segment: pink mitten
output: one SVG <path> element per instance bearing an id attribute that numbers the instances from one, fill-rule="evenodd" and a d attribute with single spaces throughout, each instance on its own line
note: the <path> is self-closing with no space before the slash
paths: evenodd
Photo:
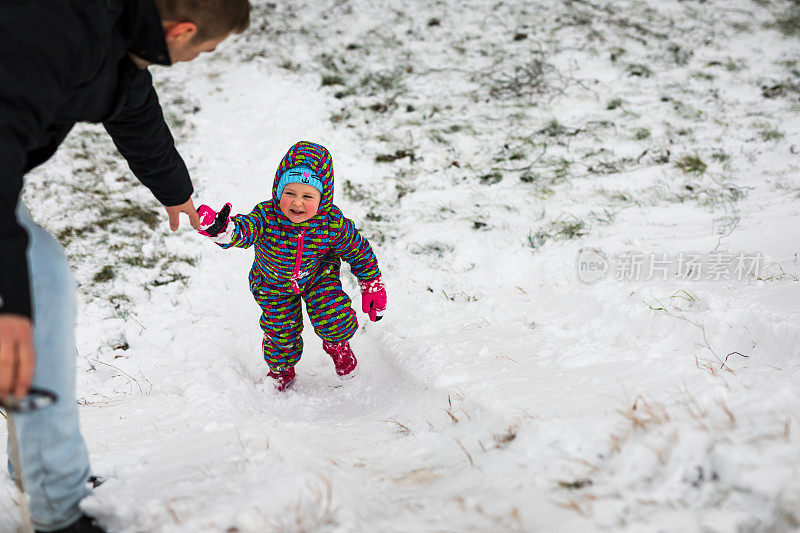
<path id="1" fill-rule="evenodd" d="M 202 235 L 215 237 L 227 229 L 230 219 L 231 204 L 227 202 L 218 213 L 208 206 L 203 203 L 198 210 L 198 214 L 200 218 L 201 229 L 197 231 Z"/>
<path id="2" fill-rule="evenodd" d="M 368 282 L 359 281 L 359 285 L 362 295 L 362 311 L 369 315 L 370 321 L 377 321 L 381 319 L 386 308 L 387 298 L 384 284 L 380 276 Z"/>

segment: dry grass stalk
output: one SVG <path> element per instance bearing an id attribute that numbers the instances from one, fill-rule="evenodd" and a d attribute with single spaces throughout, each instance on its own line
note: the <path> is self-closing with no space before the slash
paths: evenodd
<path id="1" fill-rule="evenodd" d="M 400 433 L 405 435 L 412 434 L 413 434 L 412 430 L 411 430 L 406 426 L 395 420 L 385 420 L 385 422 L 390 423 L 395 425 Z"/>
<path id="2" fill-rule="evenodd" d="M 474 462 L 470 454 L 460 441 L 457 439 L 455 439 L 456 442 L 465 454 L 469 460 L 470 466 L 475 467 Z"/>
<path id="3" fill-rule="evenodd" d="M 445 409 L 445 411 L 449 416 L 454 424 L 456 424 L 460 422 L 460 420 L 456 417 L 454 415 L 450 410 L 451 409 Z"/>
<path id="4" fill-rule="evenodd" d="M 708 413 L 700 405 L 694 397 L 689 391 L 687 387 L 685 390 L 688 401 L 684 401 L 684 405 L 687 411 L 699 424 L 702 429 L 707 430 L 708 428 L 706 424 L 703 420 L 707 418 Z"/>
<path id="5" fill-rule="evenodd" d="M 727 415 L 730 421 L 731 425 L 731 426 L 735 426 L 736 422 L 735 417 L 724 401 L 725 400 L 719 399 L 718 398 L 717 403 L 720 407 Z"/>
<path id="6" fill-rule="evenodd" d="M 461 421 L 454 415 L 453 411 L 453 407 L 452 402 L 450 395 L 448 395 L 448 402 L 449 406 L 445 411 L 451 419 L 451 421 L 455 424 L 459 423 Z"/>
<path id="7" fill-rule="evenodd" d="M 622 415 L 630 421 L 634 430 L 644 430 L 653 425 L 661 424 L 671 419 L 662 405 L 652 406 L 640 395 L 636 399 L 630 409 L 626 411 L 619 411 Z"/>
<path id="8" fill-rule="evenodd" d="M 587 512 L 583 509 L 577 501 L 573 499 L 570 499 L 566 501 L 556 501 L 555 504 L 560 507 L 570 510 L 573 510 L 583 516 L 588 516 Z"/>
<path id="9" fill-rule="evenodd" d="M 613 451 L 617 452 L 621 452 L 622 447 L 629 437 L 627 433 L 622 436 L 615 434 L 610 435 L 611 446 Z"/>
<path id="10" fill-rule="evenodd" d="M 698 369 L 702 369 L 711 375 L 716 377 L 718 374 L 718 372 L 711 362 L 705 360 L 701 365 L 699 358 L 695 355 L 696 364 Z"/>

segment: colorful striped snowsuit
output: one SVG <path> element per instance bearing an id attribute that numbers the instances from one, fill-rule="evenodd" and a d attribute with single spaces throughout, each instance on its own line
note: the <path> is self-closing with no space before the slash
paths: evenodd
<path id="1" fill-rule="evenodd" d="M 352 271 L 360 281 L 370 281 L 380 276 L 377 260 L 368 241 L 361 236 L 351 221 L 332 203 L 334 177 L 331 157 L 326 148 L 313 143 L 302 141 L 291 147 L 278 166 L 272 191 L 273 199 L 257 204 L 249 214 L 231 217 L 234 228 L 231 241 L 222 248 L 255 246 L 255 257 L 249 276 L 250 289 L 263 311 L 260 324 L 264 332 L 263 350 L 265 359 L 273 371 L 281 371 L 296 364 L 302 353 L 302 330 L 301 297 L 306 303 L 306 309 L 316 334 L 325 341 L 338 342 L 349 340 L 357 330 L 357 319 L 349 297 L 344 292 L 339 278 L 341 258 L 349 263 Z M 318 212 L 310 219 L 301 223 L 293 223 L 280 211 L 279 200 L 275 196 L 280 176 L 286 170 L 302 164 L 311 167 L 322 181 L 324 189 Z"/>

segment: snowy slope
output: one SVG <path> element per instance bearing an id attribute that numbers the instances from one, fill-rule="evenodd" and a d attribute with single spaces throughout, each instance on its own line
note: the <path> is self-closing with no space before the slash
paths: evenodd
<path id="1" fill-rule="evenodd" d="M 792 531 L 800 529 L 800 230 L 800 76 L 798 36 L 777 31 L 795 3 L 711 2 L 408 2 L 402 11 L 381 0 L 341 2 L 257 3 L 253 28 L 210 59 L 155 72 L 170 119 L 197 185 L 196 203 L 230 203 L 241 213 L 266 197 L 279 158 L 294 141 L 307 138 L 330 147 L 336 171 L 336 202 L 374 244 L 387 283 L 390 309 L 381 323 L 364 322 L 353 342 L 361 367 L 356 379 L 341 383 L 309 327 L 295 387 L 281 395 L 265 382 L 256 307 L 246 287 L 251 252 L 219 249 L 185 229 L 171 236 L 146 192 L 135 186 L 97 127 L 82 127 L 52 161 L 30 178 L 26 198 L 36 218 L 65 241 L 81 284 L 79 403 L 94 470 L 107 480 L 85 504 L 112 531 Z M 0 531 L 14 528 L 13 487 L 5 482 Z M 359 305 L 354 278 L 345 274 L 345 288 Z M 586 269 L 590 261 L 608 269 L 601 280 Z"/>

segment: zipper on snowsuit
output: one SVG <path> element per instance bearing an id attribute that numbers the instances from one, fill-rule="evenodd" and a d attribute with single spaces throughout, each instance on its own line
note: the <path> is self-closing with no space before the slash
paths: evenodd
<path id="1" fill-rule="evenodd" d="M 298 283 L 300 267 L 301 266 L 304 244 L 303 240 L 306 231 L 305 229 L 300 232 L 296 249 L 295 262 L 293 273 L 290 280 L 290 284 L 293 292 L 297 295 L 301 294 L 301 290 Z"/>

